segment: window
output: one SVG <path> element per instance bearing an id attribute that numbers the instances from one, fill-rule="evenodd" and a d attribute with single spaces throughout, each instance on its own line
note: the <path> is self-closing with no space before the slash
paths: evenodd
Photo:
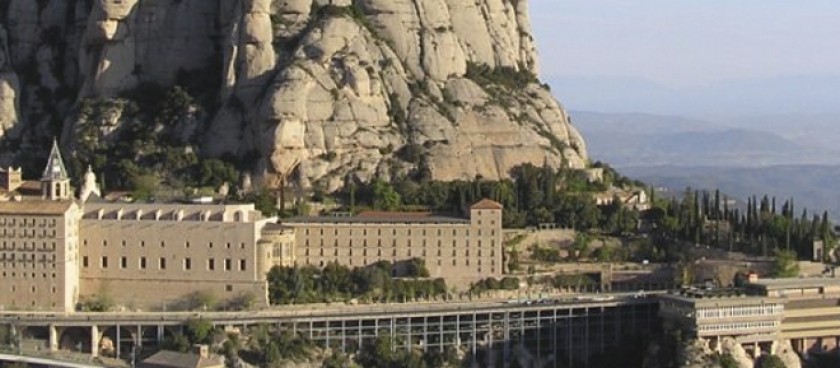
<path id="1" fill-rule="evenodd" d="M 212 271 L 215 270 L 215 260 L 212 258 L 211 257 L 208 261 L 208 270 Z"/>
<path id="2" fill-rule="evenodd" d="M 184 261 L 184 270 L 191 270 L 191 258 L 185 258 Z"/>
<path id="3" fill-rule="evenodd" d="M 233 290 L 233 286 L 229 284 L 225 286 L 225 291 L 228 292 L 232 292 Z"/>
<path id="4" fill-rule="evenodd" d="M 163 257 L 162 256 L 159 260 L 159 267 L 161 270 L 165 270 L 166 268 L 166 259 Z"/>
<path id="5" fill-rule="evenodd" d="M 127 257 L 123 256 L 124 257 L 121 257 L 120 265 L 121 269 L 123 269 L 127 268 Z"/>
<path id="6" fill-rule="evenodd" d="M 232 263 L 230 258 L 226 258 L 224 261 L 224 270 L 226 271 L 230 271 L 232 268 Z"/>
<path id="7" fill-rule="evenodd" d="M 247 269 L 247 262 L 245 259 L 241 259 L 240 261 L 239 268 L 240 271 L 246 271 Z"/>
<path id="8" fill-rule="evenodd" d="M 101 267 L 105 269 L 109 268 L 108 267 L 108 258 L 107 256 L 103 256 L 101 259 Z"/>
<path id="9" fill-rule="evenodd" d="M 146 269 L 147 267 L 146 257 L 141 257 L 139 260 L 139 268 L 142 269 Z"/>
<path id="10" fill-rule="evenodd" d="M 89 263 L 88 256 L 83 256 L 82 261 L 82 265 L 84 268 L 88 268 L 89 267 Z"/>

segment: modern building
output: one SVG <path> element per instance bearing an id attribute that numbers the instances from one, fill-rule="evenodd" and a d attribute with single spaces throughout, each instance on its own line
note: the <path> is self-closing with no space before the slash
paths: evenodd
<path id="1" fill-rule="evenodd" d="M 264 305 L 268 300 L 266 275 L 273 266 L 315 265 L 321 267 L 332 261 L 352 267 L 371 265 L 382 260 L 394 262 L 397 277 L 412 258 L 424 259 L 432 277 L 443 277 L 453 281 L 470 281 L 502 274 L 502 205 L 487 199 L 473 205 L 468 219 L 420 213 L 368 212 L 357 216 L 305 217 L 278 223 L 276 218 L 265 218 L 250 204 L 218 204 L 211 200 L 185 203 L 144 203 L 103 199 L 94 173 L 88 169 L 79 192 L 81 200 L 75 199 L 58 146 L 54 143 L 47 165 L 39 182 L 28 182 L 22 179 L 20 169 L 0 170 L 0 272 L 4 292 L 0 292 L 0 309 L 20 309 L 72 311 L 81 303 L 99 296 L 130 309 L 162 309 L 193 304 L 198 299 L 212 299 L 219 302 L 247 300 Z"/>
<path id="2" fill-rule="evenodd" d="M 763 350 L 770 350 L 777 341 L 789 340 L 794 349 L 801 353 L 832 350 L 840 346 L 840 278 L 828 277 L 808 278 L 761 279 L 753 276 L 742 289 L 683 290 L 679 293 L 661 295 L 659 313 L 667 329 L 679 329 L 684 337 L 705 339 L 714 347 L 719 347 L 719 342 L 724 338 L 733 338 L 757 355 Z"/>
<path id="3" fill-rule="evenodd" d="M 741 344 L 751 344 L 776 341 L 779 337 L 780 328 L 783 317 L 785 300 L 778 298 L 762 296 L 750 296 L 735 290 L 685 290 L 678 293 L 660 295 L 660 316 L 670 324 L 669 328 L 676 328 L 682 331 L 684 337 L 707 339 L 718 345 L 723 337 L 734 337 Z"/>
<path id="4" fill-rule="evenodd" d="M 747 290 L 753 294 L 770 296 L 786 300 L 783 320 L 780 327 L 780 334 L 781 338 L 790 340 L 794 349 L 801 352 L 816 351 L 828 351 L 840 347 L 840 278 L 830 277 L 811 278 L 763 279 L 752 280 L 747 286 Z"/>
<path id="5" fill-rule="evenodd" d="M 395 264 L 395 277 L 402 273 L 401 263 L 417 257 L 424 260 L 431 277 L 440 277 L 455 281 L 472 281 L 491 276 L 500 276 L 504 269 L 502 258 L 502 204 L 489 200 L 483 200 L 470 207 L 468 219 L 435 215 L 431 213 L 365 212 L 355 216 L 302 217 L 287 220 L 282 223 L 295 231 L 295 264 L 322 267 L 333 261 L 349 267 L 367 266 L 380 261 L 388 261 Z"/>

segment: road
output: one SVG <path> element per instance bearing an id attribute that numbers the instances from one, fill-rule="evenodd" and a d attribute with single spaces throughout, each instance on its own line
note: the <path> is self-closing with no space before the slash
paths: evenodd
<path id="1" fill-rule="evenodd" d="M 532 299 L 512 300 L 485 300 L 469 302 L 444 302 L 348 305 L 343 304 L 325 305 L 306 305 L 280 306 L 257 311 L 213 312 L 75 312 L 71 313 L 49 312 L 18 312 L 6 311 L 0 312 L 0 323 L 21 324 L 36 324 L 53 323 L 57 325 L 68 324 L 118 324 L 141 323 L 178 324 L 190 319 L 200 318 L 209 320 L 219 324 L 247 324 L 287 320 L 325 320 L 380 316 L 384 317 L 403 316 L 461 314 L 475 312 L 504 312 L 514 310 L 530 311 L 561 308 L 596 307 L 632 303 L 651 302 L 657 292 L 647 292 L 643 295 L 632 293 L 590 294 L 554 296 L 548 296 L 541 300 Z"/>

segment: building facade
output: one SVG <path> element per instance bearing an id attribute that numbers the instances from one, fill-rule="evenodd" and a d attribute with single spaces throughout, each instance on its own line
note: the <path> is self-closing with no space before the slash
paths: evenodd
<path id="1" fill-rule="evenodd" d="M 218 301 L 246 298 L 265 303 L 267 296 L 265 277 L 270 262 L 260 260 L 260 256 L 271 256 L 258 247 L 270 245 L 260 241 L 262 228 L 277 219 L 265 218 L 251 205 L 229 205 L 110 203 L 86 202 L 80 222 L 81 263 L 80 267 L 81 295 L 106 295 L 129 307 L 149 307 L 149 300 L 160 306 L 176 303 L 197 293 L 211 295 Z"/>
<path id="2" fill-rule="evenodd" d="M 79 208 L 74 201 L 54 201 L 35 200 L 30 202 L 4 203 L 0 208 L 0 281 L 0 309 L 48 309 L 64 311 L 72 311 L 79 291 L 78 262 L 78 218 Z"/>
<path id="3" fill-rule="evenodd" d="M 689 290 L 660 296 L 660 314 L 667 329 L 680 329 L 685 337 L 704 339 L 714 348 L 719 348 L 723 338 L 732 338 L 757 356 L 763 351 L 770 351 L 781 341 L 789 341 L 794 350 L 802 354 L 830 351 L 840 347 L 840 278 L 830 277 L 771 279 L 759 279 L 753 276 L 743 288 L 719 290 Z"/>
<path id="4" fill-rule="evenodd" d="M 69 179 L 56 144 L 54 143 L 45 169 L 40 182 L 41 196 L 22 201 L 14 200 L 0 204 L 0 278 L 3 290 L 0 294 L 0 307 L 11 309 L 47 309 L 63 311 L 70 311 L 74 309 L 80 288 L 78 263 L 79 253 L 79 207 L 69 191 Z M 19 170 L 9 169 L 2 175 L 4 190 L 8 193 L 16 192 L 24 183 L 21 179 Z M 20 198 L 15 194 L 6 199 Z"/>
<path id="5" fill-rule="evenodd" d="M 499 277 L 504 271 L 502 256 L 502 205 L 493 201 L 483 200 L 470 207 L 470 219 L 437 216 L 427 213 L 400 213 L 378 212 L 361 213 L 357 216 L 305 217 L 284 221 L 284 225 L 294 229 L 296 264 L 322 267 L 331 261 L 350 267 L 364 267 L 383 260 L 395 263 L 395 276 L 400 276 L 400 263 L 416 258 L 424 259 L 431 277 L 440 277 L 455 281 L 472 281 L 490 276 Z"/>
<path id="6" fill-rule="evenodd" d="M 331 261 L 352 267 L 371 265 L 379 261 L 393 261 L 397 277 L 412 258 L 423 258 L 432 277 L 442 277 L 452 281 L 470 281 L 502 274 L 502 205 L 487 199 L 473 205 L 468 219 L 413 213 L 368 212 L 354 217 L 324 217 L 300 218 L 281 223 L 275 218 L 263 218 L 252 204 L 215 204 L 211 201 L 183 203 L 145 203 L 103 200 L 94 174 L 89 168 L 84 177 L 79 200 L 75 199 L 58 147 L 55 143 L 40 182 L 23 181 L 19 170 L 11 168 L 1 171 L 0 222 L 0 275 L 5 292 L 0 292 L 0 308 L 67 311 L 75 310 L 80 303 L 100 296 L 125 308 L 148 310 L 190 305 L 198 299 L 210 298 L 218 302 L 247 300 L 262 304 L 268 303 L 266 275 L 273 266 L 312 265 L 322 267 Z"/>

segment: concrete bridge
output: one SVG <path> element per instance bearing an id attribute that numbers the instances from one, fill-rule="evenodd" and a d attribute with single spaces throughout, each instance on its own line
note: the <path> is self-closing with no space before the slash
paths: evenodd
<path id="1" fill-rule="evenodd" d="M 535 358 L 547 358 L 577 366 L 587 366 L 590 355 L 605 352 L 630 335 L 652 330 L 658 325 L 656 297 L 628 294 L 613 294 L 608 296 L 598 295 L 536 301 L 502 301 L 463 303 L 431 303 L 388 305 L 330 306 L 296 306 L 249 312 L 214 312 L 72 313 L 0 312 L 0 324 L 10 326 L 19 344 L 30 344 L 25 348 L 49 351 L 69 350 L 99 356 L 126 357 L 131 350 L 160 345 L 167 337 L 182 332 L 186 322 L 192 319 L 204 319 L 219 327 L 233 330 L 268 324 L 309 337 L 313 342 L 346 352 L 355 351 L 366 342 L 383 335 L 391 337 L 397 348 L 442 349 L 450 345 L 469 352 L 485 366 L 507 366 L 515 349 L 527 349 Z"/>

